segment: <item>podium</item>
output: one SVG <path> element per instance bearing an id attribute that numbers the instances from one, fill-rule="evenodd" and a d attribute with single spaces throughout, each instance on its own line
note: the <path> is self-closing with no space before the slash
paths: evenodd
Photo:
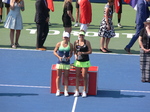
<path id="1" fill-rule="evenodd" d="M 89 95 L 97 95 L 97 83 L 98 71 L 98 67 L 96 66 L 91 66 L 90 68 L 89 66 L 88 73 L 88 78 L 87 93 Z M 74 94 L 76 87 L 75 89 L 76 83 L 76 76 L 75 69 L 73 69 L 71 68 L 69 73 L 68 84 L 68 93 L 70 94 Z M 56 79 L 57 75 L 56 66 L 55 63 L 53 66 L 52 64 L 51 71 L 51 87 L 50 89 L 51 93 L 56 93 Z M 79 93 L 82 93 L 83 89 L 83 80 L 82 75 L 80 75 L 79 84 Z M 64 85 L 63 76 L 63 72 L 62 74 L 60 86 L 60 92 L 63 93 L 64 91 Z"/>

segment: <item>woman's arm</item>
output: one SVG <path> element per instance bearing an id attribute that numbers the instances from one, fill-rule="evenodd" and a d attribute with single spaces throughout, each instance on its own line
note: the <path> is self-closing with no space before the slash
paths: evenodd
<path id="1" fill-rule="evenodd" d="M 70 54 L 68 58 L 67 56 L 67 60 L 68 60 L 72 57 L 73 53 L 73 44 L 70 43 Z"/>
<path id="2" fill-rule="evenodd" d="M 71 19 L 71 21 L 73 21 L 74 23 L 74 19 L 70 10 L 68 10 L 67 13 Z"/>
<path id="3" fill-rule="evenodd" d="M 10 9 L 14 10 L 12 9 L 14 9 L 15 0 L 11 0 L 10 3 Z"/>
<path id="4" fill-rule="evenodd" d="M 74 44 L 73 49 L 75 57 L 76 60 L 77 58 L 77 52 L 76 45 L 77 41 L 75 41 Z"/>
<path id="5" fill-rule="evenodd" d="M 22 0 L 20 4 L 22 4 L 20 6 L 22 11 L 26 10 L 25 9 L 24 0 Z"/>
<path id="6" fill-rule="evenodd" d="M 108 21 L 109 16 L 108 18 L 109 14 L 109 7 L 105 8 L 105 10 L 106 14 L 105 12 L 105 18 L 108 30 L 110 30 L 109 19 Z"/>
<path id="7" fill-rule="evenodd" d="M 150 49 L 145 49 L 142 42 L 142 36 L 139 36 L 139 37 L 138 41 L 140 46 L 142 50 L 146 52 L 150 52 Z"/>
<path id="8" fill-rule="evenodd" d="M 59 58 L 60 61 L 62 57 L 61 57 L 57 54 L 57 50 L 58 50 L 60 46 L 60 42 L 58 42 L 55 47 L 53 53 L 55 56 Z"/>

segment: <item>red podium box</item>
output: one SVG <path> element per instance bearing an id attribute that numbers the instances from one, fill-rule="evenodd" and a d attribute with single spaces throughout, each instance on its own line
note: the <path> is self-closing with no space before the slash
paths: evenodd
<path id="1" fill-rule="evenodd" d="M 88 79 L 87 94 L 90 95 L 97 95 L 97 83 L 98 67 L 96 66 L 91 66 L 90 68 L 89 66 L 88 75 Z M 76 80 L 76 78 L 75 69 L 70 69 L 69 75 L 68 86 L 68 90 L 69 94 L 73 94 L 75 90 Z M 56 78 L 57 76 L 56 65 L 52 65 L 51 72 L 51 93 L 56 93 Z M 79 82 L 79 92 L 81 93 L 83 89 L 83 80 L 81 75 Z M 60 87 L 60 91 L 63 92 L 64 92 L 63 74 L 62 77 Z"/>

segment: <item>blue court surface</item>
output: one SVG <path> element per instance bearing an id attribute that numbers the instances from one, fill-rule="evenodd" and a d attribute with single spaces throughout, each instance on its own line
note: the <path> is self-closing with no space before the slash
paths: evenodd
<path id="1" fill-rule="evenodd" d="M 128 55 L 108 54 L 94 53 L 90 55 L 91 63 L 94 66 L 99 66 L 98 77 L 98 90 L 96 96 L 88 96 L 87 98 L 77 97 L 73 97 L 73 95 L 66 97 L 62 95 L 60 97 L 56 97 L 55 94 L 50 94 L 51 82 L 51 66 L 56 63 L 56 57 L 54 56 L 52 51 L 21 50 L 0 49 L 0 112 L 149 112 L 150 102 L 150 83 L 141 83 L 141 76 L 139 62 L 139 55 Z M 74 61 L 74 57 L 72 57 L 72 62 Z"/>

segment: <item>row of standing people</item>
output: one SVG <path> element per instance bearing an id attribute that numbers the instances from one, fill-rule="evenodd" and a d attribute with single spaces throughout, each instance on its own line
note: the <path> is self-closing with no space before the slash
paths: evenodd
<path id="1" fill-rule="evenodd" d="M 116 25 L 120 28 L 124 28 L 123 27 L 121 24 L 122 8 L 122 0 L 115 0 L 115 4 L 113 8 L 113 9 L 117 14 L 117 20 L 118 24 Z M 78 0 L 76 0 L 76 6 L 75 4 L 76 10 L 76 17 L 74 26 L 77 27 L 79 26 L 79 5 Z M 117 7 L 118 5 L 118 9 Z"/>
<path id="2" fill-rule="evenodd" d="M 10 29 L 10 34 L 11 46 L 15 48 L 17 46 L 19 46 L 18 40 L 20 35 L 21 29 L 23 28 L 21 14 L 20 15 L 20 10 L 24 11 L 25 10 L 24 6 L 24 0 L 11 0 L 10 3 L 10 11 L 5 22 L 4 27 Z M 46 47 L 43 46 L 47 36 L 49 27 L 48 28 L 49 14 L 49 10 L 47 7 L 47 5 L 46 0 L 37 0 L 36 3 L 36 11 L 35 20 L 37 27 L 37 50 L 46 50 Z M 109 43 L 111 38 L 115 36 L 115 33 L 114 28 L 112 22 L 112 17 L 113 11 L 112 7 L 114 4 L 114 0 L 108 0 L 108 2 L 105 6 L 104 11 L 104 17 L 100 25 L 99 33 L 97 34 L 102 37 L 100 41 L 100 46 L 101 44 L 100 50 L 103 52 L 111 52 L 108 48 Z M 150 0 L 140 0 L 137 5 L 137 9 L 136 24 L 137 32 L 135 36 L 138 37 L 141 29 L 145 27 L 144 26 L 143 22 L 149 17 L 149 10 L 148 8 Z M 90 2 L 87 0 L 79 0 L 80 10 L 80 21 L 81 25 L 80 30 L 84 30 L 86 32 L 89 25 L 92 19 L 91 6 Z M 72 25 L 71 21 L 75 21 L 72 15 L 73 6 L 72 8 L 72 0 L 65 0 L 64 3 L 64 7 L 62 19 L 63 20 L 63 24 L 65 31 L 65 32 L 71 33 L 72 29 L 71 27 Z M 14 33 L 16 29 L 16 40 L 14 43 Z M 129 51 L 126 46 L 125 50 L 128 51 Z M 136 40 L 133 37 L 134 41 Z M 17 19 L 13 19 L 16 18 L 17 16 Z M 86 12 L 87 10 L 88 12 L 88 13 Z M 19 17 L 19 21 L 18 19 Z"/>
<path id="3" fill-rule="evenodd" d="M 102 37 L 100 41 L 100 51 L 105 52 L 103 53 L 110 52 L 111 52 L 108 48 L 109 43 L 111 38 L 115 36 L 115 33 L 112 21 L 112 17 L 114 8 L 114 0 L 108 0 L 108 2 L 105 6 L 104 11 L 104 17 L 101 23 L 100 24 L 99 34 L 98 36 Z M 78 26 L 78 21 L 80 21 L 80 30 L 84 30 L 86 32 L 90 23 L 91 23 L 92 19 L 92 11 L 90 2 L 87 0 L 76 0 L 76 22 L 75 26 Z M 73 9 L 72 4 L 72 0 L 65 0 L 64 5 L 64 13 L 65 11 L 64 16 L 66 14 L 68 17 L 68 19 L 66 19 L 67 17 L 63 16 L 63 25 L 65 29 L 65 31 L 71 33 L 72 29 L 71 19 L 74 23 L 74 19 L 72 15 L 72 11 Z M 121 19 L 122 7 L 122 0 L 119 0 L 120 6 L 120 8 L 118 12 L 118 27 L 122 27 L 120 23 Z M 69 24 L 68 22 L 69 20 Z"/>
<path id="4" fill-rule="evenodd" d="M 19 42 L 19 39 L 21 31 L 23 28 L 22 16 L 21 15 L 20 10 L 24 11 L 25 9 L 25 7 L 24 0 L 10 0 L 10 10 L 4 23 L 4 27 L 10 29 L 10 35 L 11 47 L 14 48 L 20 46 L 18 40 Z M 35 7 L 36 7 L 35 20 L 34 20 L 36 24 L 37 28 L 37 36 L 36 49 L 39 50 L 46 50 L 46 47 L 43 46 L 45 42 L 49 29 L 48 22 L 49 24 L 49 11 L 50 11 L 47 6 L 47 0 L 36 0 Z M 71 33 L 72 29 L 72 22 L 70 21 L 74 21 L 72 14 L 73 11 L 72 0 L 64 0 L 63 14 L 62 16 L 63 26 L 65 31 Z M 87 29 L 87 28 L 91 21 L 91 5 L 89 1 L 87 0 L 81 0 L 80 4 L 81 4 L 82 9 L 80 11 L 81 24 L 81 28 L 79 29 L 83 29 L 85 32 Z M 13 38 L 16 37 L 15 39 Z M 16 35 L 15 33 L 16 31 Z"/>
<path id="5" fill-rule="evenodd" d="M 70 28 L 71 24 L 72 25 L 71 21 L 73 21 L 72 14 L 72 8 L 70 2 L 66 2 L 67 0 L 65 0 L 64 3 L 64 7 L 62 19 L 63 21 L 63 25 L 65 29 L 65 32 L 63 37 L 64 41 L 58 43 L 55 48 L 54 50 L 54 54 L 59 58 L 57 66 L 58 72 L 58 76 L 56 80 L 56 83 L 58 90 L 56 94 L 57 95 L 59 95 L 59 86 L 62 68 L 66 70 L 65 75 L 66 73 L 65 77 L 67 78 L 67 75 L 70 68 L 70 59 L 72 55 L 73 50 L 73 46 L 70 42 L 69 40 L 71 31 Z M 84 78 L 84 85 L 85 85 L 83 93 L 83 97 L 87 97 L 86 96 L 87 75 L 88 67 L 90 67 L 90 63 L 88 54 L 91 54 L 92 52 L 91 46 L 89 41 L 84 39 L 85 33 L 84 31 L 81 31 L 79 36 L 79 40 L 74 43 L 79 44 L 75 46 L 79 47 L 77 48 L 79 49 L 74 48 L 75 55 L 78 57 L 79 54 L 81 58 L 82 57 L 83 58 L 76 61 L 75 60 L 74 66 L 76 66 L 77 81 L 76 92 L 75 96 L 78 96 L 79 94 L 78 89 L 79 91 L 78 85 L 79 87 L 79 82 L 80 69 L 82 69 L 82 73 Z M 24 0 L 11 0 L 10 3 L 10 11 L 7 16 L 6 20 L 3 27 L 11 29 L 10 30 L 10 34 L 11 46 L 13 48 L 17 48 L 15 47 L 19 46 L 18 40 L 20 35 L 21 30 L 23 29 L 22 18 L 20 11 L 20 10 L 24 11 L 25 9 L 25 7 Z M 49 9 L 48 9 L 46 0 L 37 0 L 35 4 L 36 9 L 35 20 L 37 28 L 37 42 L 36 49 L 39 50 L 46 50 L 46 49 L 43 45 L 46 39 L 48 33 L 49 25 L 48 27 L 49 17 Z M 88 22 L 83 22 L 83 25 L 80 25 L 85 29 L 83 30 L 87 29 L 88 25 L 91 21 L 91 15 L 88 19 Z M 62 51 L 62 50 L 66 50 L 65 57 L 67 57 L 67 58 L 64 65 L 60 62 L 62 61 L 61 55 L 64 55 Z M 84 1 L 88 2 L 86 5 L 90 6 L 90 2 L 87 0 L 83 0 L 82 2 Z M 14 43 L 14 34 L 16 30 L 16 39 Z M 66 85 L 65 87 L 66 93 L 65 95 L 67 96 L 68 92 Z M 82 19 L 86 19 L 85 15 Z M 57 55 L 57 51 L 58 49 L 59 53 Z M 67 80 L 65 80 L 65 83 L 67 83 Z M 85 10 L 88 11 L 89 12 L 86 8 Z M 77 52 L 76 52 L 77 50 L 79 51 Z M 86 13 L 87 16 L 87 12 Z"/>
<path id="6" fill-rule="evenodd" d="M 138 0 L 137 4 L 136 21 L 136 32 L 134 36 L 132 38 L 129 43 L 124 49 L 128 53 L 130 54 L 131 53 L 130 50 L 133 45 L 138 38 L 139 38 L 140 52 L 140 67 L 142 76 L 141 79 L 142 82 L 150 82 L 150 17 L 149 19 L 150 13 L 149 8 L 150 4 L 150 0 Z M 114 0 L 108 0 L 108 3 L 105 5 L 104 16 L 100 25 L 100 27 L 98 35 L 102 37 L 100 42 L 101 48 L 100 46 L 100 51 L 104 52 L 104 53 L 108 52 L 112 52 L 108 49 L 108 45 L 110 41 L 110 38 L 114 37 L 115 35 L 114 29 L 112 21 L 112 16 L 113 14 L 112 7 L 114 3 Z"/>
<path id="7" fill-rule="evenodd" d="M 103 17 L 101 24 L 100 22 L 100 26 L 98 34 L 101 38 L 102 37 L 100 40 L 100 51 L 104 53 L 113 52 L 108 49 L 108 46 L 111 38 L 115 36 L 115 33 L 112 20 L 113 13 L 114 7 L 114 2 L 117 2 L 114 0 L 108 0 L 108 3 L 105 5 L 104 10 L 104 19 Z M 134 44 L 138 38 L 141 30 L 144 26 L 143 21 L 144 23 L 149 16 L 150 14 L 149 8 L 148 8 L 150 5 L 150 0 L 138 0 L 137 5 L 136 20 L 135 18 L 136 28 L 136 32 L 135 34 L 130 41 L 125 47 L 124 49 L 127 53 L 131 54 L 130 48 L 131 50 L 131 48 Z M 75 26 L 78 26 L 78 18 L 82 16 L 80 15 L 79 14 L 79 13 L 83 15 L 86 13 L 82 13 L 83 10 L 81 6 L 83 4 L 79 2 L 81 1 L 79 0 L 77 0 L 76 5 L 76 22 Z M 117 13 L 118 15 L 118 27 L 122 27 L 120 23 L 121 19 L 122 7 L 122 0 L 119 0 L 120 9 L 119 9 Z M 87 27 L 82 27 L 82 23 L 81 20 L 82 18 L 79 19 L 79 20 L 81 24 L 80 30 L 87 30 Z M 90 13 L 89 16 L 84 16 L 86 17 L 90 17 Z M 90 22 L 86 25 L 89 26 Z"/>
<path id="8" fill-rule="evenodd" d="M 150 27 L 150 18 L 148 18 L 150 14 L 149 9 L 148 10 L 150 0 L 140 0 L 142 1 L 138 1 L 137 6 L 136 25 L 136 30 L 138 31 L 138 35 L 137 32 L 134 37 L 131 40 L 129 44 L 132 42 L 132 46 L 134 44 L 133 41 L 134 39 L 134 43 L 136 41 L 135 38 L 136 36 L 136 40 L 139 36 L 139 44 L 141 49 L 140 54 L 140 65 L 142 76 L 142 82 L 150 82 L 150 66 L 149 61 L 150 55 L 150 41 L 149 37 Z M 98 34 L 101 37 L 100 44 L 101 45 L 100 50 L 101 51 L 105 53 L 107 52 L 111 52 L 108 48 L 109 43 L 111 38 L 115 36 L 115 33 L 112 20 L 113 12 L 114 0 L 108 0 L 107 4 L 105 5 L 104 12 L 104 17 L 101 22 Z M 81 64 L 82 62 L 81 60 L 81 62 L 76 58 L 74 65 L 76 68 L 76 90 L 74 96 L 79 96 L 79 75 L 81 71 L 81 67 L 82 69 L 82 75 L 84 82 L 84 88 L 82 93 L 82 97 L 86 97 L 87 75 L 88 67 Z M 60 94 L 59 86 L 61 74 L 59 74 L 62 69 L 61 68 L 60 70 L 58 66 L 58 74 L 56 81 L 57 89 L 56 96 L 59 96 Z M 86 33 L 88 26 L 89 25 L 91 21 L 86 24 L 83 24 L 80 22 L 81 24 L 80 30 L 85 30 Z M 76 54 L 77 49 L 75 44 L 81 40 L 81 36 L 79 32 L 79 40 L 76 41 L 74 45 L 74 51 Z M 65 85 L 64 92 L 65 96 L 68 96 L 67 84 L 69 83 L 65 82 L 66 86 Z M 81 1 L 77 1 L 79 2 L 80 10 L 80 12 L 82 8 Z M 129 54 L 130 52 L 130 50 L 129 52 L 126 46 L 125 49 Z M 57 51 L 55 48 L 54 52 L 55 56 Z M 91 54 L 92 50 L 91 52 L 89 48 L 89 53 L 86 54 Z M 80 20 L 84 18 L 82 14 L 82 18 L 80 18 Z M 68 75 L 67 75 L 65 76 L 64 76 L 66 79 L 67 80 L 66 76 L 68 77 Z M 79 53 L 77 57 L 81 56 L 80 55 Z M 63 59 L 61 58 L 59 57 L 59 59 Z M 74 22 L 74 19 L 70 19 L 73 20 Z M 83 43 L 82 45 L 79 46 L 83 46 Z M 84 55 L 82 56 L 86 55 L 83 53 Z M 85 60 L 84 64 L 86 62 Z M 86 64 L 89 65 L 89 64 L 90 63 Z M 69 34 L 71 31 L 70 29 L 70 31 Z M 86 15 L 85 17 L 87 17 Z M 81 26 L 83 25 L 83 27 Z M 65 31 L 67 31 L 66 29 Z M 89 6 L 88 7 L 89 9 Z M 77 66 L 78 65 L 80 66 Z"/>
<path id="9" fill-rule="evenodd" d="M 143 0 L 143 3 L 142 1 L 138 2 L 139 6 L 142 4 L 144 5 L 145 3 L 145 7 L 144 7 L 146 10 L 142 13 L 147 13 L 143 15 L 140 16 L 143 16 L 145 15 L 145 19 L 144 17 L 142 17 L 143 20 L 139 22 L 139 20 L 140 19 L 136 18 L 137 28 L 140 23 L 140 27 L 142 24 L 143 26 L 139 32 L 139 44 L 141 49 L 140 54 L 140 64 L 142 75 L 142 82 L 150 82 L 150 66 L 149 62 L 150 54 L 150 18 L 148 18 L 149 16 L 148 3 L 150 0 Z M 81 31 L 79 34 L 79 39 L 75 41 L 74 46 L 74 52 L 76 59 L 74 63 L 74 65 L 76 69 L 76 90 L 74 96 L 79 96 L 79 77 L 81 70 L 84 83 L 84 88 L 82 93 L 82 97 L 86 97 L 87 78 L 87 74 L 88 68 L 90 65 L 90 63 L 88 55 L 92 53 L 90 42 L 84 39 L 85 32 Z M 102 37 L 101 40 L 101 46 L 100 51 L 105 52 L 111 52 L 108 48 L 108 46 L 110 39 L 111 38 L 115 36 L 115 33 L 112 21 L 113 10 L 112 6 L 114 5 L 114 0 L 108 0 L 108 2 L 105 6 L 104 15 L 104 17 L 100 25 L 100 27 L 98 35 Z M 68 45 L 69 44 L 72 46 L 73 45 L 69 43 L 69 31 L 68 36 L 63 36 L 64 41 L 57 43 L 57 44 L 54 50 L 54 54 L 59 60 L 56 67 L 57 69 L 56 88 L 57 86 L 56 96 L 59 96 L 60 94 L 60 89 L 59 84 L 60 86 L 60 81 L 62 73 L 62 70 L 64 70 L 64 81 L 65 79 L 64 94 L 66 96 L 68 96 L 68 79 L 69 69 L 70 69 L 68 64 L 66 63 L 62 64 L 63 60 L 64 50 L 66 51 L 66 49 Z M 70 50 L 71 51 L 70 56 L 67 51 L 67 55 L 65 56 L 67 60 L 68 62 L 72 56 L 72 47 L 71 46 Z M 143 7 L 138 7 L 137 16 L 138 17 L 143 9 Z M 85 49 L 86 49 L 85 45 L 86 42 L 87 44 L 87 48 L 86 52 L 81 51 L 81 49 L 79 51 L 78 48 L 82 48 Z M 79 60 L 79 56 L 83 55 L 82 56 L 84 56 L 83 61 Z M 68 44 L 66 45 L 65 45 L 67 41 Z M 84 60 L 84 58 L 87 59 L 89 60 Z M 58 53 L 56 52 L 59 51 Z M 145 24 L 145 28 L 144 26 Z"/>
<path id="10" fill-rule="evenodd" d="M 19 41 L 20 34 L 22 29 L 23 29 L 22 20 L 21 13 L 20 15 L 20 10 L 24 11 L 25 10 L 24 5 L 24 0 L 11 0 L 10 3 L 10 12 L 8 15 L 4 25 L 5 28 L 9 28 L 10 30 L 10 35 L 11 47 L 14 48 L 20 46 L 18 41 Z M 50 11 L 47 6 L 46 0 L 37 0 L 36 3 L 36 9 L 35 20 L 37 28 L 37 40 L 36 49 L 39 50 L 46 50 L 46 46 L 45 48 L 43 45 L 46 39 L 49 29 L 48 25 L 49 19 L 49 11 Z M 86 32 L 90 23 L 91 23 L 92 19 L 92 10 L 90 2 L 87 0 L 78 0 L 76 4 L 76 8 L 80 6 L 80 11 L 76 11 L 81 13 L 80 14 L 80 15 L 77 14 L 78 17 L 80 17 L 80 21 L 81 25 L 80 26 L 80 30 L 84 30 Z M 64 6 L 62 18 L 64 30 L 67 32 L 71 33 L 72 29 L 72 20 L 74 23 L 74 17 L 73 19 L 72 13 L 73 11 L 72 0 L 64 0 Z M 104 42 L 102 40 L 101 43 L 101 51 L 104 51 L 103 46 L 102 46 Z M 120 15 L 121 15 L 122 9 L 122 7 L 119 14 Z M 109 42 L 107 40 L 106 44 L 108 45 Z M 120 19 L 118 19 L 118 22 L 120 22 Z M 106 14 L 104 16 L 108 14 L 107 13 L 105 10 Z M 121 7 L 122 6 L 122 2 L 119 3 L 121 3 Z M 98 30 L 101 31 L 102 33 L 102 30 Z M 110 39 L 111 38 L 107 39 L 110 40 Z M 109 9 L 108 7 L 106 8 Z M 16 30 L 16 35 L 15 33 Z M 16 37 L 15 39 L 13 38 Z M 108 6 L 110 5 L 106 5 Z M 113 28 L 112 30 L 114 30 Z M 105 32 L 104 30 L 103 32 Z M 42 12 L 44 13 L 41 13 Z M 77 19 L 76 20 L 77 22 Z M 111 25 L 112 27 L 112 24 Z M 14 36 L 15 35 L 17 36 Z"/>
<path id="11" fill-rule="evenodd" d="M 11 47 L 15 48 L 18 46 L 19 46 L 18 40 L 20 35 L 20 33 L 23 27 L 22 24 L 22 18 L 20 12 L 20 8 L 23 12 L 24 10 L 24 0 L 11 0 L 10 3 L 10 14 L 8 14 L 4 27 L 10 29 L 10 33 Z M 38 31 L 37 38 L 37 44 L 36 48 L 40 50 L 46 50 L 44 46 L 43 45 L 45 41 L 47 36 L 48 30 L 47 24 L 49 20 L 49 9 L 48 9 L 46 4 L 46 0 L 37 0 L 36 3 L 36 12 L 35 21 L 37 25 L 37 33 Z M 104 10 L 104 17 L 101 24 L 100 23 L 99 36 L 101 36 L 102 37 L 100 41 L 100 51 L 105 52 L 110 52 L 107 47 L 109 43 L 110 39 L 110 37 L 111 36 L 107 35 L 109 38 L 105 39 L 106 38 L 102 38 L 106 36 L 106 35 L 103 36 L 102 33 L 104 34 L 107 34 L 103 32 L 107 31 L 104 29 L 110 29 L 109 32 L 114 32 L 113 26 L 112 22 L 111 21 L 113 12 L 113 8 L 111 7 L 115 4 L 112 5 L 108 3 L 112 2 L 110 1 L 114 2 L 114 0 L 108 0 L 108 2 Z M 137 4 L 136 24 L 136 32 L 135 34 L 129 43 L 124 49 L 129 53 L 131 48 L 137 39 L 139 35 L 140 31 L 144 26 L 143 22 L 149 17 L 149 10 L 148 8 L 149 4 L 149 0 L 139 0 Z M 80 12 L 80 21 L 81 25 L 80 30 L 84 30 L 86 32 L 87 29 L 90 23 L 92 18 L 91 7 L 90 2 L 87 0 L 78 0 L 79 5 L 78 3 L 75 7 L 79 7 L 80 4 L 80 11 L 76 11 L 79 12 Z M 75 21 L 72 15 L 73 10 L 72 1 L 73 0 L 65 0 L 64 2 L 63 17 L 62 15 L 63 26 L 65 30 L 65 31 L 70 33 L 72 30 L 72 25 L 71 21 Z M 118 23 L 120 23 L 122 8 L 121 8 L 121 9 L 118 14 Z M 14 33 L 16 29 L 16 39 L 14 43 Z M 120 0 L 120 3 L 121 7 L 122 7 L 122 1 Z M 12 19 L 10 19 L 11 15 L 13 15 Z M 44 36 L 41 36 L 42 33 L 44 33 Z M 108 24 L 108 19 L 109 21 L 110 24 Z M 39 13 L 42 11 L 43 11 L 43 13 Z M 15 18 L 19 18 L 18 20 Z M 79 16 L 78 13 L 77 16 Z M 77 18 L 76 21 L 78 21 Z M 39 8 L 42 7 L 44 8 Z M 46 25 L 45 23 L 46 20 Z M 44 23 L 45 25 L 42 24 Z"/>

